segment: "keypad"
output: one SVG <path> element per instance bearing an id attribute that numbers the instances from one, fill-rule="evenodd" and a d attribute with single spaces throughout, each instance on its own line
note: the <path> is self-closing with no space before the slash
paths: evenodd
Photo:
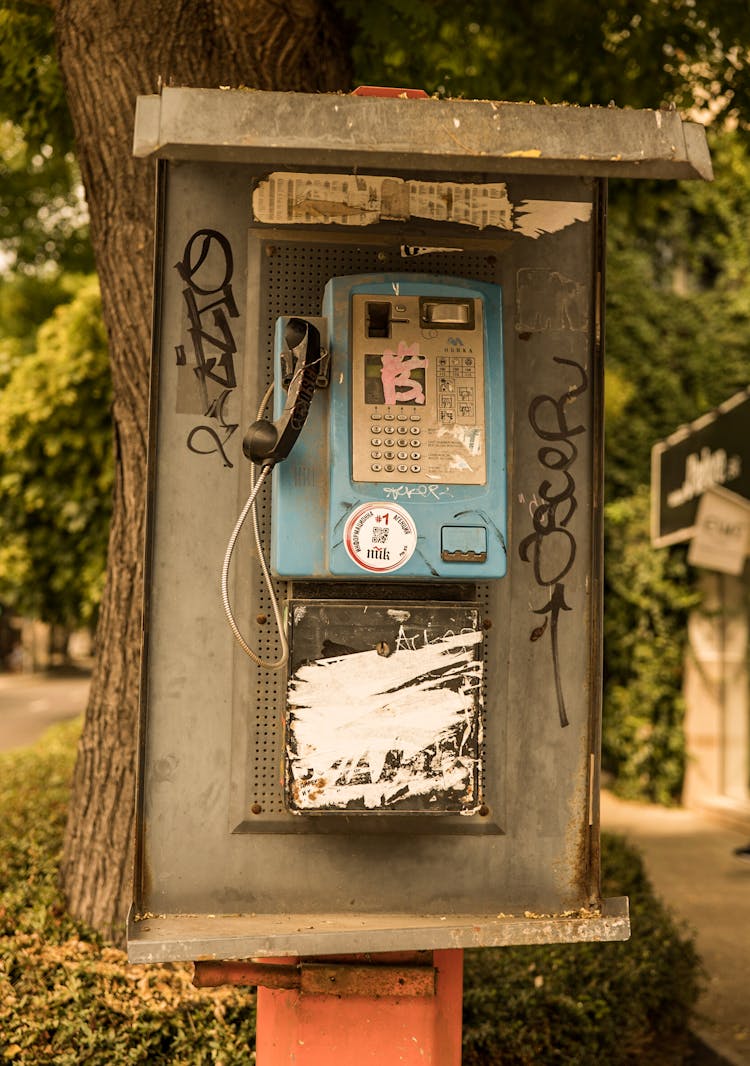
<path id="1" fill-rule="evenodd" d="M 369 412 L 370 452 L 370 463 L 369 467 L 373 474 L 404 475 L 410 474 L 415 475 L 422 473 L 422 450 L 421 429 L 422 415 L 401 410 L 393 413 Z"/>

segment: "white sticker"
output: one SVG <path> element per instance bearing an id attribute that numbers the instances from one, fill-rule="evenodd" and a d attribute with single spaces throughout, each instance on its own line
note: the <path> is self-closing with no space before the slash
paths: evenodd
<path id="1" fill-rule="evenodd" d="M 411 557 L 417 545 L 417 533 L 415 523 L 407 511 L 398 505 L 374 502 L 361 505 L 348 517 L 344 532 L 344 545 L 348 555 L 360 568 L 375 573 L 389 572 L 401 568 Z"/>

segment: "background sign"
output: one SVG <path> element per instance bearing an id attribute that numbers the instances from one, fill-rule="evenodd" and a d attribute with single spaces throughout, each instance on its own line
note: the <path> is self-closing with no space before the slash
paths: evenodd
<path id="1" fill-rule="evenodd" d="M 737 576 L 743 572 L 750 536 L 750 503 L 736 494 L 723 489 L 711 488 L 706 491 L 701 498 L 698 508 L 694 535 L 690 543 L 688 561 L 691 565 Z"/>
<path id="2" fill-rule="evenodd" d="M 745 389 L 713 411 L 679 430 L 664 441 L 659 442 L 652 448 L 652 539 L 654 546 L 659 547 L 690 539 L 694 535 L 699 501 L 706 490 L 720 485 L 743 498 L 750 499 L 750 389 Z"/>

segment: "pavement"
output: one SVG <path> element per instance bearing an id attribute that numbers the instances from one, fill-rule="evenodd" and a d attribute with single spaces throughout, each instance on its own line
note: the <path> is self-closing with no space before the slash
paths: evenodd
<path id="1" fill-rule="evenodd" d="M 750 840 L 750 819 L 747 826 L 727 827 L 714 814 L 625 802 L 603 791 L 601 805 L 601 828 L 622 834 L 642 852 L 647 873 L 658 895 L 693 932 L 707 973 L 706 985 L 700 1000 L 693 1030 L 701 1043 L 716 1055 L 695 1058 L 694 1062 L 750 1066 L 750 863 L 738 860 L 731 852 Z"/>
<path id="2" fill-rule="evenodd" d="M 750 826 L 727 826 L 708 813 L 625 802 L 604 790 L 601 805 L 602 829 L 622 834 L 641 851 L 653 887 L 677 917 L 691 927 L 708 976 L 693 1029 L 697 1039 L 691 1066 L 750 1066 L 750 863 L 742 863 L 733 856 L 733 849 L 750 841 Z M 86 671 L 30 675 L 0 674 L 0 752 L 33 744 L 51 724 L 77 715 L 85 709 L 90 681 Z"/>
<path id="3" fill-rule="evenodd" d="M 34 743 L 50 725 L 76 716 L 85 710 L 90 683 L 90 674 L 84 670 L 71 670 L 34 674 L 0 673 L 0 752 L 28 746 Z"/>

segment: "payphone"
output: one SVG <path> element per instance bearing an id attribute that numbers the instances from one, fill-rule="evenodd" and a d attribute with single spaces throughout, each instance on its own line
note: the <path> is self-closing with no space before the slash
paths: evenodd
<path id="1" fill-rule="evenodd" d="M 332 278 L 325 287 L 322 318 L 309 324 L 327 338 L 331 385 L 312 396 L 306 423 L 287 462 L 274 468 L 272 503 L 271 566 L 275 574 L 288 578 L 487 580 L 506 574 L 505 441 L 500 286 L 460 279 L 395 274 Z M 291 319 L 279 322 L 275 368 L 274 414 L 277 420 L 284 418 L 292 354 L 285 340 Z"/>

